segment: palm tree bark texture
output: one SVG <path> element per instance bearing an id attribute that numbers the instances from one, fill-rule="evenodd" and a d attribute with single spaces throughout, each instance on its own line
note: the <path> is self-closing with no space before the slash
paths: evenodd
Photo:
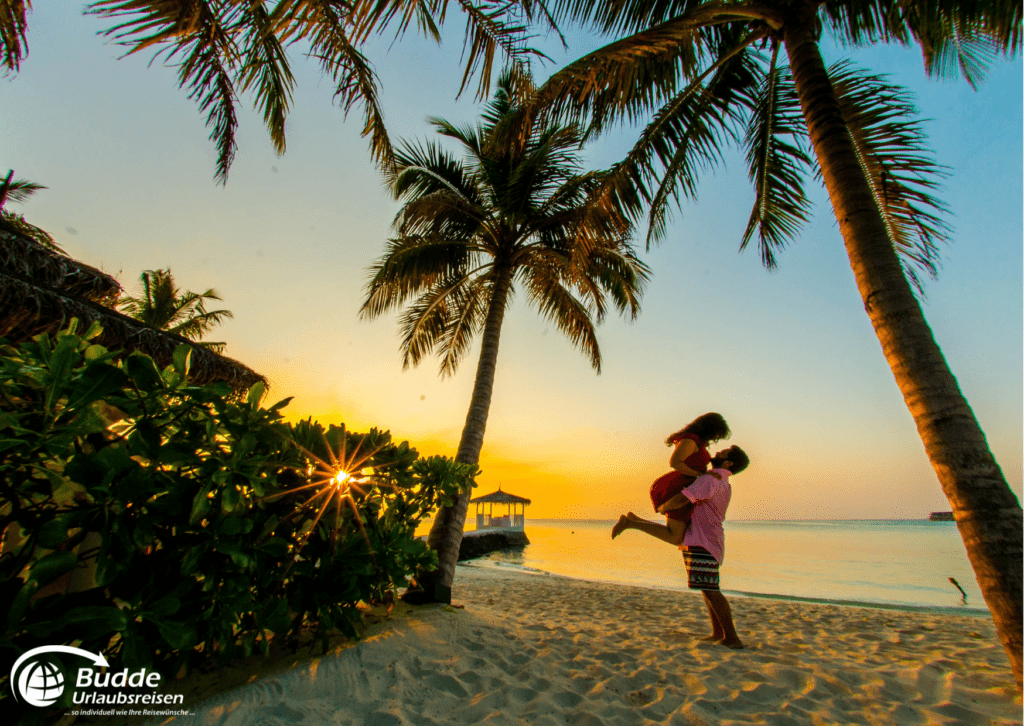
<path id="1" fill-rule="evenodd" d="M 478 464 L 494 388 L 501 327 L 516 286 L 523 288 L 529 302 L 587 356 L 593 368 L 600 373 L 601 356 L 595 330 L 611 306 L 635 319 L 648 270 L 632 249 L 633 225 L 613 197 L 599 194 L 607 171 L 582 172 L 579 156 L 582 135 L 577 127 L 539 121 L 513 99 L 530 95 L 534 89 L 528 80 L 517 87 L 511 74 L 503 74 L 496 94 L 477 127 L 457 127 L 442 119 L 430 120 L 440 134 L 459 143 L 467 164 L 437 144 L 402 145 L 396 155 L 396 168 L 386 173 L 396 198 L 407 200 L 395 220 L 397 235 L 375 266 L 361 314 L 370 318 L 394 309 L 407 308 L 401 320 L 405 365 L 415 365 L 425 356 L 438 353 L 443 375 L 453 375 L 476 333 L 482 336 L 476 378 L 456 458 L 461 464 Z M 427 541 L 440 560 L 436 571 L 417 573 L 415 586 L 404 596 L 409 602 L 449 601 L 470 497 L 468 490 L 437 512 Z"/>
<path id="2" fill-rule="evenodd" d="M 459 463 L 477 464 L 483 444 L 485 431 L 494 385 L 501 328 L 509 296 L 512 269 L 505 267 L 497 271 L 494 293 L 487 316 L 481 343 L 481 350 L 470 404 L 456 457 Z M 452 586 L 471 495 L 471 490 L 459 494 L 453 506 L 439 509 L 428 536 L 428 546 L 439 555 L 438 569 L 418 576 L 418 585 L 440 602 L 450 602 Z"/>
<path id="3" fill-rule="evenodd" d="M 944 492 L 949 500 L 970 561 L 1014 671 L 1018 687 L 1022 687 L 1022 510 L 989 449 L 985 436 L 933 336 L 897 257 L 849 136 L 818 47 L 815 29 L 817 3 L 803 2 L 792 5 L 783 22 L 784 41 L 800 102 L 864 305 Z"/>

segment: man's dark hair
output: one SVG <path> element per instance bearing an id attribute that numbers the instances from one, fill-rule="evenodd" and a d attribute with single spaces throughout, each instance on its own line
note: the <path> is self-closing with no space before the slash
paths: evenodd
<path id="1" fill-rule="evenodd" d="M 737 474 L 746 469 L 749 465 L 749 457 L 740 447 L 733 445 L 724 452 L 724 457 L 733 463 L 730 468 L 731 474 Z"/>

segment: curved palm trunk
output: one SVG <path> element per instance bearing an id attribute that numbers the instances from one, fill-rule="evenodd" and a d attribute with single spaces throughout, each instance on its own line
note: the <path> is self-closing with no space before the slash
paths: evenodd
<path id="1" fill-rule="evenodd" d="M 907 281 L 849 137 L 818 49 L 815 28 L 816 3 L 794 3 L 784 23 L 784 39 L 802 109 L 865 307 L 945 493 L 950 502 L 971 563 L 1020 687 L 1022 682 L 1022 510 L 991 453 L 983 433 L 935 341 L 918 302 Z"/>
<path id="2" fill-rule="evenodd" d="M 512 269 L 499 267 L 496 273 L 495 288 L 491 299 L 482 337 L 482 344 L 471 401 L 455 461 L 477 465 L 482 446 L 493 388 L 501 328 L 511 285 Z M 450 602 L 452 587 L 471 491 L 459 495 L 453 506 L 441 508 L 436 515 L 427 540 L 429 547 L 437 552 L 439 560 L 438 570 L 418 575 L 417 582 L 426 598 L 439 602 Z"/>

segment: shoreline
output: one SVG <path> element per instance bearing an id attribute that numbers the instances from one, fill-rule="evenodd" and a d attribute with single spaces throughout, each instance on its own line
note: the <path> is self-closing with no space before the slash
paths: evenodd
<path id="1" fill-rule="evenodd" d="M 736 625 L 747 647 L 736 651 L 699 640 L 709 629 L 702 599 L 697 593 L 669 591 L 462 565 L 457 569 L 454 606 L 397 604 L 391 615 L 371 626 L 360 640 L 201 702 L 187 703 L 197 716 L 149 722 L 212 726 L 233 726 L 259 722 L 281 726 L 318 726 L 335 723 L 389 726 L 438 726 L 442 724 L 626 726 L 630 724 L 788 724 L 848 723 L 905 725 L 950 723 L 1007 726 L 1020 724 L 1021 703 L 1008 662 L 990 621 L 973 616 L 747 598 L 731 599 Z"/>
<path id="2" fill-rule="evenodd" d="M 764 599 L 804 603 L 893 610 L 903 610 L 915 612 L 971 616 L 976 617 L 990 617 L 990 611 L 986 608 L 926 605 L 878 602 L 847 599 L 832 599 L 803 596 L 733 590 L 723 588 L 721 592 L 730 597 Z M 479 558 L 458 563 L 458 567 L 471 567 L 479 569 L 521 573 L 525 575 L 563 578 L 575 581 L 672 592 L 690 592 L 686 587 L 674 587 L 666 585 L 631 583 L 621 581 L 574 577 L 530 567 Z"/>

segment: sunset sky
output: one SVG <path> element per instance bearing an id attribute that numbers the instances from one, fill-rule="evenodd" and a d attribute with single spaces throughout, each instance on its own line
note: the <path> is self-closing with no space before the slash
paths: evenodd
<path id="1" fill-rule="evenodd" d="M 176 84 L 174 72 L 143 54 L 118 60 L 121 51 L 95 34 L 107 25 L 61 3 L 39 3 L 29 16 L 29 54 L 19 75 L 0 81 L 0 171 L 48 186 L 27 203 L 9 207 L 50 232 L 71 256 L 111 273 L 133 294 L 141 270 L 170 267 L 182 288 L 201 292 L 213 286 L 234 315 L 212 338 L 228 342 L 227 353 L 269 377 L 272 400 L 295 396 L 286 411 L 291 419 L 310 417 L 360 430 L 385 427 L 426 454 L 454 454 L 468 405 L 478 347 L 453 378 L 441 379 L 435 360 L 402 371 L 395 315 L 367 323 L 357 318 L 369 266 L 381 253 L 398 205 L 389 198 L 370 160 L 358 111 L 346 121 L 314 62 L 292 53 L 297 84 L 284 156 L 276 157 L 262 121 L 243 98 L 239 152 L 225 188 L 213 183 L 215 150 L 198 108 Z M 753 464 L 734 480 L 732 519 L 920 518 L 949 508 L 866 315 L 825 192 L 813 186 L 815 217 L 772 274 L 762 268 L 755 251 L 736 253 L 753 199 L 741 152 L 733 150 L 725 167 L 701 180 L 698 202 L 675 214 L 665 243 L 643 256 L 654 272 L 637 322 L 611 319 L 598 331 L 604 358 L 602 375 L 520 296 L 506 318 L 477 494 L 502 489 L 534 500 L 527 517 L 610 518 L 627 509 L 651 515 L 647 487 L 669 467 L 664 438 L 702 412 L 720 411 Z M 1022 473 L 1022 86 L 1022 59 L 998 63 L 977 93 L 962 81 L 927 80 L 916 50 L 882 47 L 847 55 L 913 90 L 938 160 L 951 170 L 941 194 L 954 211 L 954 242 L 944 249 L 941 274 L 926 285 L 925 314 L 1013 489 L 1020 498 Z M 459 123 L 476 122 L 478 107 L 469 93 L 457 101 L 462 31 L 454 22 L 442 49 L 412 34 L 392 46 L 390 37 L 376 40 L 366 50 L 382 81 L 385 113 L 392 139 L 428 136 L 427 115 L 439 115 Z M 627 129 L 587 147 L 586 157 L 593 168 L 619 160 L 632 141 Z M 570 50 L 544 43 L 556 64 L 538 70 L 539 79 L 596 45 L 592 38 L 569 35 Z M 843 55 L 825 46 L 826 63 Z"/>

